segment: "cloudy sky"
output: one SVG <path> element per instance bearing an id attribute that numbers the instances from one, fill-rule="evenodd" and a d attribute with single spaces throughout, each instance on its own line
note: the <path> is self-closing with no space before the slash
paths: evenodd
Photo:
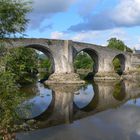
<path id="1" fill-rule="evenodd" d="M 124 41 L 126 45 L 132 48 L 134 47 L 140 50 L 140 0 L 33 0 L 33 10 L 28 16 L 30 20 L 26 33 L 28 37 L 43 38 L 64 39 L 93 43 L 94 44 L 107 45 L 107 40 L 112 37 L 116 37 Z"/>

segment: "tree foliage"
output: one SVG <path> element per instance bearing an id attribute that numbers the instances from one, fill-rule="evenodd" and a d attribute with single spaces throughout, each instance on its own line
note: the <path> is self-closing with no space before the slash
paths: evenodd
<path id="1" fill-rule="evenodd" d="M 22 102 L 25 97 L 24 98 L 24 94 L 21 94 L 20 90 L 18 85 L 21 84 L 32 82 L 33 82 L 34 78 L 32 78 L 31 71 L 33 71 L 36 67 L 37 69 L 37 55 L 35 51 L 35 50 L 27 48 L 18 48 L 16 49 L 11 49 L 5 56 L 1 56 L 0 59 L 2 61 L 1 64 L 4 63 L 3 66 L 3 70 L 0 71 L 0 115 L 0 133 L 3 133 L 3 135 L 9 135 L 8 132 L 12 130 L 10 129 L 13 127 L 16 120 L 19 120 L 18 115 L 16 111 L 17 106 Z"/>
<path id="2" fill-rule="evenodd" d="M 37 67 L 41 68 L 45 68 L 49 70 L 50 69 L 51 69 L 52 62 L 51 62 L 50 58 L 49 58 L 44 54 L 41 53 L 40 55 L 38 52 L 38 59 L 39 65 L 38 63 L 39 66 Z"/>
<path id="3" fill-rule="evenodd" d="M 13 76 L 10 72 L 6 72 L 4 73 L 0 73 L 0 103 L 0 130 L 1 132 L 3 128 L 7 129 L 6 128 L 10 129 L 10 126 L 13 125 L 18 116 L 17 115 L 16 111 L 15 111 L 18 104 L 24 99 L 22 95 L 20 93 L 19 95 L 18 87 L 16 85 L 15 77 L 14 73 Z"/>
<path id="4" fill-rule="evenodd" d="M 93 67 L 94 63 L 92 59 L 87 53 L 83 52 L 82 52 L 80 53 L 79 53 L 75 59 L 74 64 L 75 69 L 93 69 Z"/>
<path id="5" fill-rule="evenodd" d="M 116 57 L 113 61 L 113 64 L 115 72 L 119 74 L 120 75 L 123 73 L 121 69 L 121 67 L 120 60 L 117 58 Z"/>
<path id="6" fill-rule="evenodd" d="M 30 11 L 29 2 L 21 0 L 0 0 L 0 49 L 0 139 L 7 139 L 11 140 L 13 138 L 7 133 L 9 133 L 14 123 L 17 118 L 16 109 L 17 106 L 21 101 L 23 99 L 19 93 L 18 87 L 16 81 L 16 75 L 15 70 L 14 70 L 6 69 L 5 68 L 9 61 L 10 55 L 13 55 L 13 60 L 15 56 L 13 52 L 11 53 L 9 49 L 6 48 L 4 43 L 3 42 L 4 39 L 8 37 L 15 37 L 17 34 L 19 37 L 19 33 L 21 36 L 25 30 L 26 25 L 28 21 L 26 14 Z M 19 63 L 16 61 L 12 63 L 14 64 Z"/>
<path id="7" fill-rule="evenodd" d="M 37 66 L 38 59 L 36 51 L 32 49 L 28 48 L 29 49 L 25 48 L 17 48 L 15 49 L 11 49 L 9 55 L 7 56 L 6 71 L 8 71 L 16 75 L 16 77 L 17 81 L 21 83 L 22 82 L 32 82 L 32 75 L 33 77 L 35 73 L 36 74 L 37 69 L 38 65 Z"/>
<path id="8" fill-rule="evenodd" d="M 42 68 L 47 68 L 45 69 L 49 72 L 51 72 L 52 68 L 52 62 L 49 58 L 45 58 L 45 59 L 40 58 L 39 61 L 39 67 Z"/>
<path id="9" fill-rule="evenodd" d="M 132 52 L 132 50 L 124 44 L 124 42 L 116 38 L 112 38 L 108 40 L 108 46 L 106 47 L 110 48 L 115 49 L 122 51 Z M 115 58 L 113 61 L 114 70 L 119 74 L 121 75 L 122 73 L 121 66 L 120 62 L 118 58 Z"/>
<path id="10" fill-rule="evenodd" d="M 25 31 L 25 28 L 28 21 L 26 14 L 31 10 L 29 6 L 29 2 L 22 0 L 0 0 L 0 38 L 9 37 L 10 37 L 18 33 L 21 34 Z"/>
<path id="11" fill-rule="evenodd" d="M 124 42 L 116 38 L 110 38 L 108 41 L 108 47 L 107 45 L 108 48 L 117 49 L 121 51 L 125 51 L 125 50 L 129 52 L 132 52 L 132 50 L 125 45 Z"/>

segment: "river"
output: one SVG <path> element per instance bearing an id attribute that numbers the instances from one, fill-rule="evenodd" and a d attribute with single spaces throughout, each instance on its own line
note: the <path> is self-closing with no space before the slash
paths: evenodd
<path id="1" fill-rule="evenodd" d="M 68 84 L 58 84 L 46 86 L 38 82 L 29 86 L 27 86 L 21 89 L 27 96 L 26 100 L 20 104 L 20 110 L 18 113 L 21 118 L 26 121 L 32 119 L 34 120 L 31 125 L 25 123 L 27 129 L 20 131 L 16 133 L 16 138 L 19 140 L 139 140 L 140 138 L 140 83 L 135 81 L 129 81 L 125 80 L 120 82 L 88 82 L 84 85 Z"/>

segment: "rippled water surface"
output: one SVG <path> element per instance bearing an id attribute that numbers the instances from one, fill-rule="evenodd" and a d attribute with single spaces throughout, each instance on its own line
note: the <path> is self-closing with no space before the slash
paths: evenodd
<path id="1" fill-rule="evenodd" d="M 28 96 L 27 100 L 20 104 L 19 108 L 19 116 L 26 120 L 31 119 L 36 119 L 35 130 L 26 132 L 22 132 L 17 133 L 17 138 L 20 140 L 139 140 L 140 138 L 140 84 L 137 82 L 123 81 L 121 82 L 104 82 L 88 83 L 84 85 L 75 85 L 77 84 L 69 85 L 62 85 L 60 84 L 47 86 L 47 87 L 40 83 L 35 83 L 37 84 L 22 89 Z"/>

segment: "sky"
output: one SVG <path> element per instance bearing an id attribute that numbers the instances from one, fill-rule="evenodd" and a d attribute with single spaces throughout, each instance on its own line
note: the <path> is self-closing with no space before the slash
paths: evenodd
<path id="1" fill-rule="evenodd" d="M 32 7 L 32 12 L 27 15 L 30 20 L 27 27 L 26 32 L 27 37 L 32 38 L 42 38 L 57 39 L 61 39 L 77 41 L 84 42 L 101 45 L 105 46 L 109 43 L 106 41 L 113 37 L 115 37 L 123 41 L 127 46 L 131 48 L 140 49 L 140 0 L 33 0 Z"/>

